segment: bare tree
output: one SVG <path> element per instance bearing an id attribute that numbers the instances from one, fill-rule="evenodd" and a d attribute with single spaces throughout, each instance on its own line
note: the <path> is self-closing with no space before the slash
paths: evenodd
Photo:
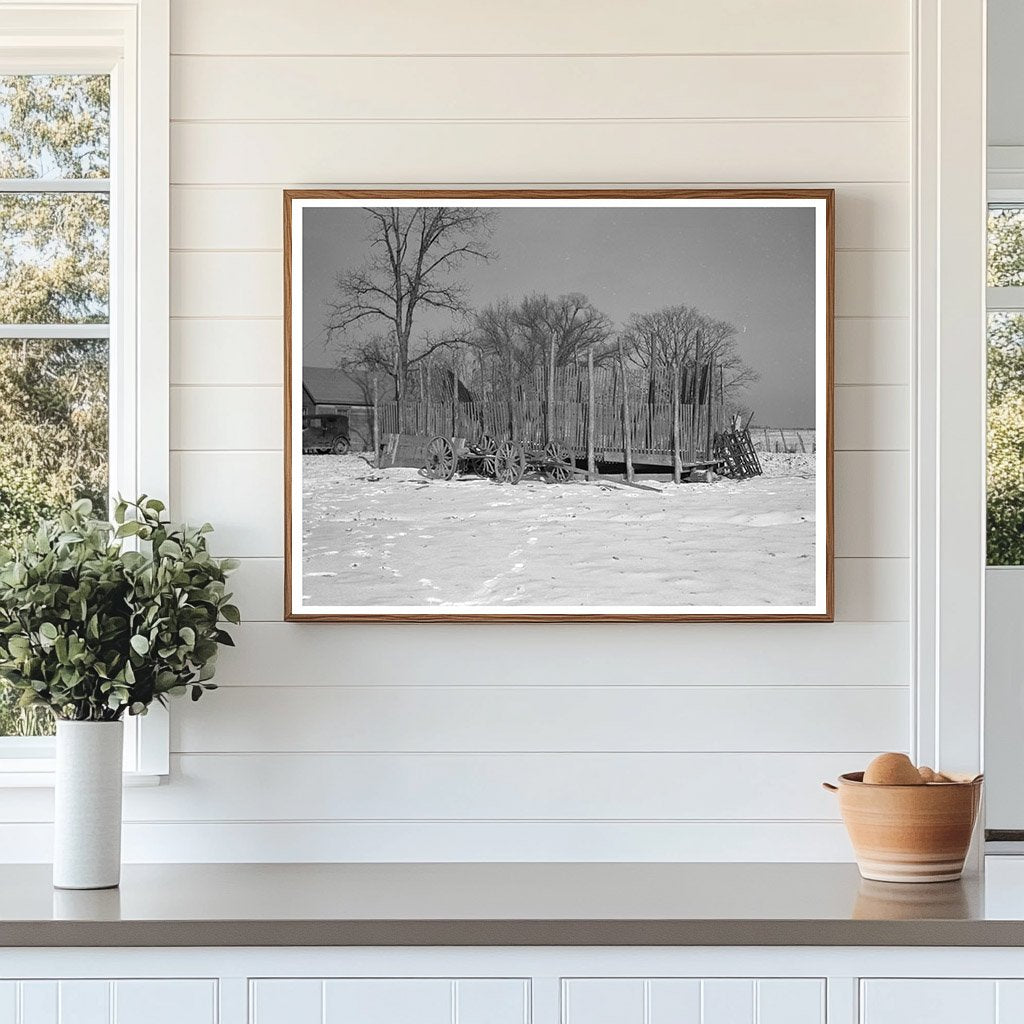
<path id="1" fill-rule="evenodd" d="M 338 337 L 348 338 L 354 327 L 384 327 L 384 338 L 394 346 L 396 388 L 399 400 L 404 397 L 409 375 L 411 342 L 417 312 L 424 307 L 447 311 L 460 318 L 468 311 L 463 287 L 454 275 L 469 261 L 492 258 L 487 243 L 490 236 L 490 211 L 478 208 L 433 207 L 366 208 L 370 221 L 369 254 L 360 268 L 340 274 L 337 280 L 338 299 L 328 303 L 326 329 L 328 342 Z M 443 339 L 434 348 L 452 343 Z"/>
<path id="2" fill-rule="evenodd" d="M 508 387 L 544 372 L 550 385 L 556 369 L 566 366 L 586 364 L 588 352 L 592 352 L 596 363 L 607 361 L 613 355 L 611 322 L 583 294 L 573 293 L 553 298 L 543 294 L 530 295 L 514 305 L 507 300 L 486 307 L 477 314 L 474 333 L 482 354 L 497 362 Z"/>
<path id="3" fill-rule="evenodd" d="M 634 367 L 644 371 L 649 383 L 649 401 L 653 403 L 659 382 L 671 379 L 685 370 L 696 370 L 698 336 L 702 363 L 714 357 L 715 365 L 722 370 L 726 394 L 734 393 L 757 380 L 757 374 L 743 362 L 736 350 L 735 341 L 738 332 L 731 323 L 707 316 L 694 307 L 686 305 L 676 305 L 645 314 L 635 314 L 631 317 L 623 336 L 628 358 Z"/>

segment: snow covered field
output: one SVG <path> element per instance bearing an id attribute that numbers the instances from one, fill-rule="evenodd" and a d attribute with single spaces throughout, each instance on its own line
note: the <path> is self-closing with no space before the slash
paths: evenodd
<path id="1" fill-rule="evenodd" d="M 766 476 L 750 480 L 681 485 L 652 481 L 660 493 L 589 483 L 549 484 L 529 476 L 516 486 L 500 485 L 471 475 L 448 482 L 424 480 L 414 468 L 375 469 L 358 456 L 303 456 L 303 606 L 488 606 L 512 609 L 525 605 L 576 606 L 808 605 L 814 602 L 814 486 L 811 456 L 766 456 Z"/>

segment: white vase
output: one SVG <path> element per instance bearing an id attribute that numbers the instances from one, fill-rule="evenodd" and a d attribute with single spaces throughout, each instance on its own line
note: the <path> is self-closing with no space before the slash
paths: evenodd
<path id="1" fill-rule="evenodd" d="M 56 728 L 56 773 L 53 883 L 55 887 L 70 889 L 95 889 L 116 887 L 119 883 L 121 853 L 123 722 L 58 721 Z"/>

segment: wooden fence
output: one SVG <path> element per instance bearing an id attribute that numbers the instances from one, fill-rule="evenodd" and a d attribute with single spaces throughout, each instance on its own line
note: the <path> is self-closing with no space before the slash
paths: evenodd
<path id="1" fill-rule="evenodd" d="M 672 467 L 677 480 L 683 470 L 715 462 L 715 436 L 723 430 L 723 380 L 712 358 L 695 369 L 679 367 L 667 382 L 624 367 L 564 367 L 555 375 L 529 380 L 511 387 L 488 387 L 481 399 L 461 400 L 466 393 L 456 377 L 448 393 L 449 400 L 374 401 L 376 437 L 401 435 L 462 437 L 474 443 L 486 435 L 500 442 L 507 439 L 539 447 L 552 440 L 566 445 L 593 470 L 597 462 L 624 463 L 631 477 L 633 462 Z"/>
<path id="2" fill-rule="evenodd" d="M 813 454 L 816 450 L 816 428 L 779 427 L 771 426 L 753 426 L 749 427 L 753 446 L 757 451 L 772 453 L 802 453 Z"/>

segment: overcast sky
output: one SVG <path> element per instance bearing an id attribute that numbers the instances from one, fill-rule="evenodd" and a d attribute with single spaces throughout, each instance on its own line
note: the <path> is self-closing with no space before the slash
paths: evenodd
<path id="1" fill-rule="evenodd" d="M 575 208 L 496 208 L 491 245 L 498 258 L 466 265 L 460 272 L 471 305 L 478 308 L 506 297 L 514 301 L 530 293 L 562 294 L 581 291 L 620 328 L 632 315 L 684 303 L 734 324 L 739 332 L 737 347 L 743 359 L 761 378 L 736 398 L 755 412 L 754 423 L 781 426 L 814 426 L 814 210 L 807 208 L 698 209 L 694 208 Z M 305 210 L 303 221 L 304 362 L 308 365 L 335 365 L 338 350 L 324 347 L 326 303 L 334 295 L 337 274 L 363 264 L 371 218 L 361 209 L 334 207 Z M 437 334 L 451 324 L 448 316 L 425 315 L 418 326 Z"/>

